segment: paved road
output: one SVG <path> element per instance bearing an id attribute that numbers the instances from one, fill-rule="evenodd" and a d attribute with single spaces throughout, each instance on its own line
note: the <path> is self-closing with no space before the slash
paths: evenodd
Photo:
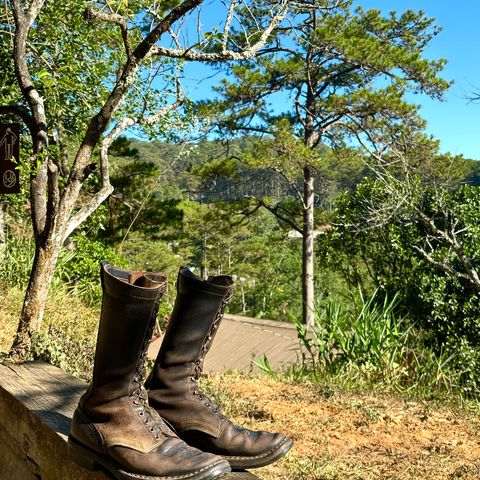
<path id="1" fill-rule="evenodd" d="M 294 363 L 300 351 L 295 327 L 290 324 L 268 320 L 261 320 L 235 315 L 226 314 L 221 324 L 211 349 L 206 358 L 205 365 L 205 371 L 222 371 L 233 369 L 253 370 L 258 369 L 252 363 L 252 359 L 256 356 L 262 356 L 265 352 L 271 365 L 275 369 L 286 363 Z M 161 343 L 161 338 L 151 343 L 149 350 L 149 358 L 155 358 Z"/>

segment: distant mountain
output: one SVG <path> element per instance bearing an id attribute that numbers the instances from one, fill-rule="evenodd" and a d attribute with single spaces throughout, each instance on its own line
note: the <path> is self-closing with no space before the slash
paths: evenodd
<path id="1" fill-rule="evenodd" d="M 268 169 L 251 169 L 241 163 L 242 158 L 259 138 L 243 137 L 226 142 L 218 140 L 181 145 L 159 142 L 148 142 L 131 139 L 130 146 L 136 153 L 133 158 L 137 161 L 152 162 L 158 165 L 160 173 L 159 185 L 165 187 L 175 186 L 178 191 L 182 191 L 188 198 L 204 203 L 220 200 L 226 202 L 239 200 L 249 196 L 256 196 L 282 198 L 295 194 L 290 185 L 275 172 Z M 316 182 L 318 193 L 316 200 L 317 205 L 324 206 L 341 191 L 353 189 L 363 177 L 370 175 L 365 168 L 350 166 L 341 167 L 337 166 L 317 175 Z M 464 158 L 461 170 L 462 183 L 480 186 L 480 162 Z M 221 161 L 229 159 L 233 167 L 227 176 L 221 166 L 216 172 L 215 165 L 222 165 Z M 301 178 L 298 178 L 298 188 L 302 190 Z M 207 169 L 210 175 L 204 174 Z"/>

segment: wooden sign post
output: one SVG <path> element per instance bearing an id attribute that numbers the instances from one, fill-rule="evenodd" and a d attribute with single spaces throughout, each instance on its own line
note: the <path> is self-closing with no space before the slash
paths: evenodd
<path id="1" fill-rule="evenodd" d="M 0 194 L 15 194 L 20 193 L 20 188 L 19 173 L 17 169 L 19 157 L 20 128 L 20 124 L 0 124 Z"/>

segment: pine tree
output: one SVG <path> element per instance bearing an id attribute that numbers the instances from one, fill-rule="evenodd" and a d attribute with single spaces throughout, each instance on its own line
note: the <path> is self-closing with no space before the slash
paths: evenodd
<path id="1" fill-rule="evenodd" d="M 416 12 L 409 10 L 400 15 L 395 12 L 384 15 L 378 10 L 354 9 L 352 1 L 311 0 L 295 2 L 295 8 L 256 58 L 228 66 L 226 76 L 217 90 L 217 100 L 202 103 L 200 107 L 206 113 L 215 115 L 214 125 L 224 134 L 254 134 L 259 136 L 261 145 L 257 148 L 257 154 L 249 160 L 254 167 L 271 169 L 286 179 L 297 193 L 296 205 L 301 211 L 300 229 L 303 239 L 303 322 L 311 325 L 314 321 L 314 231 L 315 171 L 333 154 L 340 158 L 355 145 L 355 134 L 362 133 L 368 135 L 381 124 L 423 124 L 417 115 L 418 107 L 407 102 L 405 96 L 407 92 L 420 93 L 439 99 L 449 84 L 438 76 L 444 67 L 445 60 L 429 60 L 425 58 L 425 48 L 440 30 L 422 11 Z M 268 199 L 257 198 L 258 202 L 287 223 L 295 216 L 286 214 L 279 204 L 268 203 Z M 257 23 L 261 24 L 268 11 L 268 5 L 256 12 Z M 244 33 L 237 32 L 239 40 Z"/>

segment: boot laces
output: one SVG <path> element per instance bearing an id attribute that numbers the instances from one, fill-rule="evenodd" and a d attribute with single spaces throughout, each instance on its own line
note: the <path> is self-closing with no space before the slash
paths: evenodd
<path id="1" fill-rule="evenodd" d="M 151 326 L 146 335 L 144 344 L 142 349 L 142 353 L 137 363 L 133 378 L 134 388 L 130 395 L 133 399 L 133 402 L 139 415 L 157 441 L 162 436 L 176 436 L 173 432 L 165 423 L 162 418 L 158 415 L 156 411 L 150 408 L 148 402 L 148 395 L 144 384 L 146 376 L 146 362 L 147 351 L 150 339 L 152 335 L 159 306 L 159 300 L 155 305 L 152 315 Z"/>
<path id="2" fill-rule="evenodd" d="M 224 297 L 213 321 L 207 336 L 202 347 L 202 354 L 194 363 L 194 373 L 191 379 L 195 384 L 195 388 L 193 394 L 208 408 L 221 419 L 227 419 L 220 410 L 220 407 L 207 396 L 199 387 L 199 381 L 203 371 L 203 364 L 205 356 L 211 345 L 212 341 L 220 322 L 224 316 L 224 312 L 233 294 L 233 289 L 231 289 L 228 294 Z"/>
<path id="3" fill-rule="evenodd" d="M 203 359 L 200 359 L 194 362 L 194 374 L 192 377 L 192 381 L 195 382 L 195 388 L 193 394 L 210 410 L 221 419 L 228 419 L 221 411 L 219 406 L 207 395 L 200 389 L 198 384 L 203 370 Z"/>

